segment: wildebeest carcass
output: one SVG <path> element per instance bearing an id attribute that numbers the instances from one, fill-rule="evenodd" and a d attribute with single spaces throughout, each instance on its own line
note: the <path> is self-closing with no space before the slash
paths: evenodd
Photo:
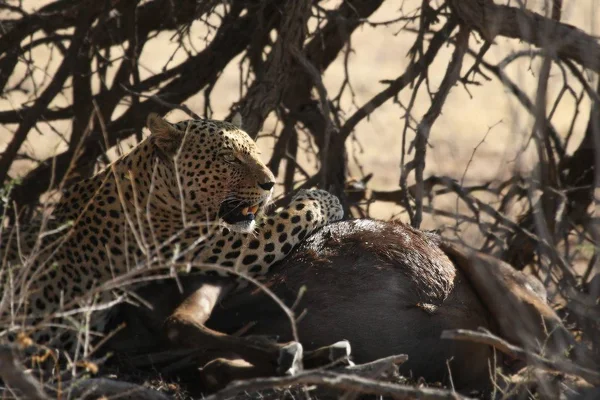
<path id="1" fill-rule="evenodd" d="M 490 364 L 494 354 L 491 347 L 481 344 L 441 339 L 444 330 L 483 328 L 498 332 L 517 344 L 538 343 L 546 327 L 558 331 L 556 348 L 564 348 L 571 339 L 543 298 L 543 288 L 500 261 L 477 254 L 470 254 L 441 240 L 437 235 L 420 231 L 400 223 L 363 219 L 334 223 L 315 233 L 272 270 L 264 284 L 289 306 L 294 305 L 299 339 L 306 350 L 313 350 L 340 340 L 348 340 L 351 345 L 353 362 L 362 363 L 395 354 L 408 354 L 409 360 L 401 366 L 401 372 L 415 378 L 423 377 L 428 381 L 447 381 L 450 375 L 456 388 L 465 390 L 486 388 L 490 382 Z M 168 343 L 161 328 L 165 318 L 201 287 L 213 288 L 232 285 L 229 279 L 190 275 L 180 280 L 180 285 L 166 281 L 151 284 L 140 291 L 139 295 L 151 303 L 151 309 L 124 304 L 113 312 L 113 323 L 127 322 L 128 328 L 118 333 L 110 344 L 113 349 L 141 352 L 154 351 Z M 225 296 L 215 308 L 207 325 L 219 332 L 231 334 L 251 324 L 252 328 L 244 334 L 277 336 L 281 340 L 293 340 L 290 320 L 283 310 L 259 288 L 250 285 Z M 219 356 L 219 351 L 206 357 Z"/>

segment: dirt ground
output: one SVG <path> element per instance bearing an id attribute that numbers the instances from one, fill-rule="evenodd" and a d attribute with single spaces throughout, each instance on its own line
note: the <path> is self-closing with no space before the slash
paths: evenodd
<path id="1" fill-rule="evenodd" d="M 467 90 L 461 85 L 455 87 L 444 107 L 443 114 L 433 126 L 427 160 L 426 175 L 447 175 L 469 184 L 502 178 L 519 171 L 528 170 L 534 160 L 530 147 L 525 146 L 531 133 L 532 119 L 497 80 L 487 81 L 481 79 L 481 86 L 470 86 Z M 375 24 L 411 14 L 421 2 L 416 0 L 388 1 L 369 19 L 374 25 L 366 24 L 353 35 L 348 64 L 349 79 L 354 91 L 354 98 L 347 93 L 342 100 L 348 116 L 386 86 L 380 80 L 394 79 L 404 71 L 409 61 L 407 53 L 415 38 L 415 33 L 403 28 L 403 23 L 385 25 Z M 352 175 L 360 177 L 359 163 L 365 172 L 375 174 L 369 188 L 381 190 L 398 188 L 404 112 L 402 106 L 408 103 L 411 93 L 410 89 L 404 89 L 399 98 L 401 105 L 389 101 L 356 127 L 355 139 L 348 142 Z M 213 91 L 212 106 L 215 119 L 226 117 L 230 106 L 240 98 L 240 77 L 237 58 L 226 68 Z M 59 134 L 69 136 L 70 121 L 59 121 L 49 126 L 40 126 L 39 133 L 31 132 L 24 149 L 34 157 L 45 158 L 64 147 L 64 143 Z M 599 34 L 600 4 L 594 0 L 565 0 L 562 19 L 592 34 Z M 160 71 L 176 48 L 170 33 L 163 33 L 145 47 L 141 56 L 141 79 Z M 539 62 L 524 57 L 509 65 L 506 70 L 511 78 L 534 99 Z M 560 134 L 566 138 L 572 121 L 575 101 L 567 94 L 556 109 L 552 121 Z M 41 81 L 51 75 L 58 63 L 56 55 L 42 49 L 32 54 L 30 67 L 38 70 L 34 73 Z M 514 40 L 499 39 L 486 56 L 487 61 L 497 63 L 512 52 L 531 48 Z M 342 54 L 325 73 L 325 84 L 332 98 L 337 93 L 344 77 L 344 58 Z M 442 77 L 453 48 L 443 48 L 430 71 L 430 89 L 435 91 Z M 31 99 L 31 93 L 18 93 L 0 97 L 0 111 L 22 106 Z M 374 205 L 371 210 L 373 216 L 386 219 L 396 215 L 405 221 L 407 217 L 399 207 L 384 203 Z M 191 26 L 191 41 L 198 52 L 206 45 L 202 38 L 213 33 L 200 21 Z M 575 123 L 569 148 L 576 146 L 585 126 L 589 107 L 584 100 L 581 113 Z M 562 86 L 562 72 L 553 66 L 549 92 L 550 108 Z M 421 90 L 411 116 L 418 122 L 430 104 L 425 90 Z M 434 200 L 434 206 L 449 210 L 456 209 L 456 197 L 448 195 Z M 185 102 L 192 109 L 201 115 L 204 105 L 204 99 L 201 93 Z M 31 168 L 31 162 L 20 161 L 11 169 L 11 176 L 18 177 Z M 270 137 L 259 138 L 265 161 L 269 158 L 273 143 Z M 14 126 L 0 127 L 0 150 L 9 140 Z M 69 89 L 50 106 L 65 106 L 70 100 Z M 308 171 L 314 170 L 314 155 L 299 160 Z M 424 228 L 439 226 L 444 221 L 431 216 L 425 220 Z M 265 136 L 277 129 L 271 117 L 262 129 Z M 527 2 L 529 8 L 543 13 L 542 0 Z M 168 66 L 173 67 L 186 56 L 178 50 Z M 45 0 L 29 0 L 25 3 L 32 10 L 44 4 Z M 186 116 L 177 110 L 169 115 L 170 120 L 181 120 Z M 473 34 L 470 39 L 475 50 L 482 44 Z M 473 64 L 473 58 L 468 58 L 463 68 L 463 73 Z M 339 1 L 328 1 L 327 7 L 335 7 Z M 49 69 L 44 70 L 47 60 L 52 56 Z M 407 145 L 414 135 L 408 134 Z M 13 75 L 12 83 L 21 77 Z M 112 56 L 118 57 L 118 49 Z"/>

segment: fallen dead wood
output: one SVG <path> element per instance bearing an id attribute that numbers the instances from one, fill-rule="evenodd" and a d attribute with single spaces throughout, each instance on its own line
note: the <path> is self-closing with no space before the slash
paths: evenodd
<path id="1" fill-rule="evenodd" d="M 600 398 L 600 388 L 596 388 L 588 382 L 580 377 L 557 371 L 549 371 L 542 368 L 528 366 L 520 370 L 517 374 L 506 378 L 507 391 L 513 393 L 517 391 L 521 393 L 529 392 L 538 394 L 539 398 L 550 399 L 568 398 L 587 399 L 595 399 Z"/>
<path id="2" fill-rule="evenodd" d="M 115 396 L 122 400 L 169 400 L 171 397 L 154 389 L 132 383 L 103 378 L 92 378 L 75 381 L 70 386 L 67 382 L 68 389 L 64 391 L 68 398 L 87 399 L 109 398 Z"/>
<path id="3" fill-rule="evenodd" d="M 380 359 L 367 363 L 345 367 L 343 370 L 346 373 L 350 373 L 354 375 L 370 377 L 377 376 L 383 376 L 395 371 L 397 366 L 404 363 L 408 360 L 408 356 L 404 354 L 400 355 L 394 355 Z"/>
<path id="4" fill-rule="evenodd" d="M 353 375 L 321 370 L 313 370 L 291 376 L 268 378 L 259 378 L 243 381 L 235 381 L 224 389 L 212 395 L 205 398 L 205 400 L 214 400 L 231 397 L 241 392 L 280 388 L 296 385 L 319 385 L 324 387 L 346 391 L 383 396 L 388 396 L 395 399 L 412 399 L 416 398 L 430 400 L 464 400 L 471 399 L 450 390 L 429 388 L 420 388 L 379 381 Z"/>
<path id="5" fill-rule="evenodd" d="M 41 384 L 31 375 L 27 373 L 17 358 L 13 346 L 0 346 L 0 377 L 4 383 L 9 387 L 11 391 L 15 391 L 24 398 L 35 400 L 43 400 L 48 399 Z"/>
<path id="6" fill-rule="evenodd" d="M 61 387 L 66 389 L 58 390 L 68 398 L 87 399 L 94 399 L 118 395 L 119 399 L 132 400 L 164 400 L 170 397 L 153 389 L 132 383 L 103 378 L 92 378 L 88 379 L 80 379 L 70 382 L 62 382 Z M 28 373 L 17 357 L 13 346 L 0 346 L 0 376 L 10 394 L 20 398 L 34 400 L 47 400 L 53 397 L 47 395 L 42 384 L 32 375 Z"/>
<path id="7" fill-rule="evenodd" d="M 558 371 L 578 376 L 584 379 L 594 385 L 600 385 L 600 373 L 577 365 L 569 361 L 558 360 L 553 361 L 513 345 L 489 332 L 481 332 L 460 329 L 456 330 L 447 330 L 442 333 L 442 338 L 447 339 L 469 341 L 489 345 L 510 356 L 521 359 L 539 368 L 550 371 Z"/>

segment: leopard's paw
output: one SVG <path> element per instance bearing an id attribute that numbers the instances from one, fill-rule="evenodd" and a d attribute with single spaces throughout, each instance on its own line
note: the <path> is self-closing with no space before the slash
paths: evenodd
<path id="1" fill-rule="evenodd" d="M 316 202 L 320 210 L 327 222 L 337 221 L 343 218 L 344 214 L 342 205 L 337 196 L 334 195 L 324 190 L 318 189 L 313 189 L 305 190 L 301 190 L 293 197 L 292 202 L 297 203 L 305 203 Z"/>

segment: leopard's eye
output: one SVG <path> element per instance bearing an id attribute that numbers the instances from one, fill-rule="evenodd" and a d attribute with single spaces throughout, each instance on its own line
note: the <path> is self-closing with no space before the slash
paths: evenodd
<path id="1" fill-rule="evenodd" d="M 239 159 L 232 153 L 226 153 L 222 155 L 225 162 L 232 163 L 239 162 Z"/>

